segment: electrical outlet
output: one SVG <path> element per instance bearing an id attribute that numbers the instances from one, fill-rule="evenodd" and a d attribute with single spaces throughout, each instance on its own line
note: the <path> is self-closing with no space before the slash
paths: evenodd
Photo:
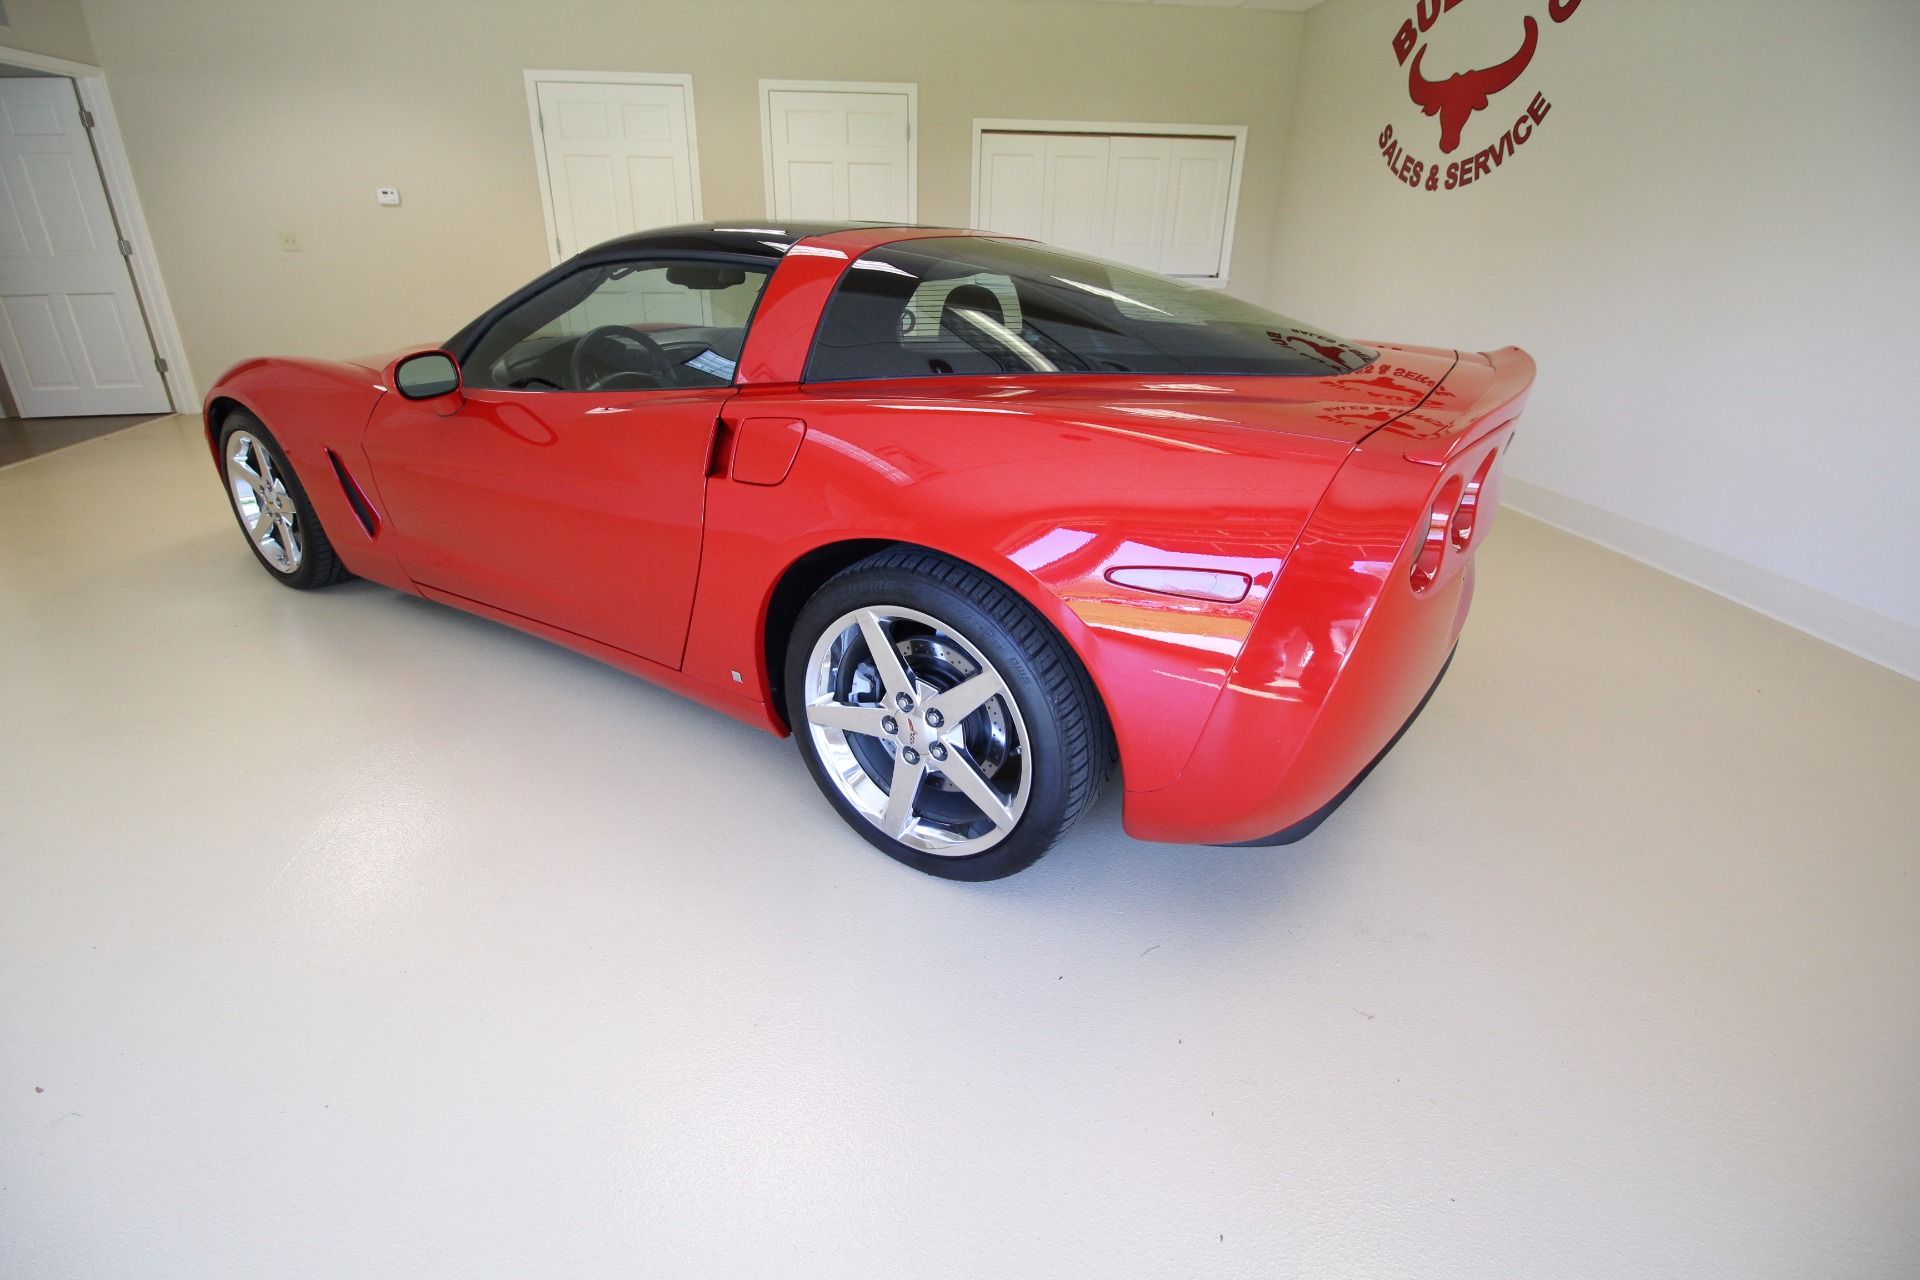
<path id="1" fill-rule="evenodd" d="M 396 206 L 401 203 L 400 194 L 397 188 L 381 187 L 376 189 L 376 199 L 381 205 Z"/>
<path id="2" fill-rule="evenodd" d="M 292 231 L 281 231 L 280 236 L 280 245 L 283 252 L 302 252 L 302 246 L 297 234 Z"/>

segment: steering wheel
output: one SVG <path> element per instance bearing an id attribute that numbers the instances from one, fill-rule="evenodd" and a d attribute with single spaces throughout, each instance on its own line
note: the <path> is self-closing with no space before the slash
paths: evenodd
<path id="1" fill-rule="evenodd" d="M 649 380 L 645 385 L 655 387 L 672 385 L 675 365 L 660 345 L 650 336 L 626 325 L 612 324 L 595 328 L 582 337 L 573 347 L 570 358 L 570 381 L 576 389 L 586 391 L 607 390 L 616 379 L 644 377 Z M 635 368 L 635 356 L 645 367 Z"/>

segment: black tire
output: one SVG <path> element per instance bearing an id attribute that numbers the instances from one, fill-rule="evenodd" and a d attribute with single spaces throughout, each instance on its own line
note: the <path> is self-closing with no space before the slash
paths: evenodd
<path id="1" fill-rule="evenodd" d="M 242 409 L 231 410 L 222 421 L 218 438 L 223 481 L 232 511 L 257 561 L 278 582 L 298 590 L 317 589 L 353 578 L 352 573 L 339 561 L 299 477 L 271 432 L 252 414 Z M 302 550 L 297 563 L 290 572 L 272 562 L 257 543 L 240 508 L 240 500 L 228 471 L 229 445 L 235 435 L 243 432 L 255 439 L 265 449 L 294 508 L 294 524 Z"/>
<path id="2" fill-rule="evenodd" d="M 1011 590 L 971 567 L 930 551 L 905 547 L 878 552 L 829 580 L 806 604 L 795 623 L 787 653 L 785 680 L 788 716 L 805 761 L 822 792 L 854 830 L 890 857 L 927 874 L 963 882 L 1005 878 L 1031 865 L 1066 832 L 1096 796 L 1115 762 L 1111 729 L 1099 697 L 1083 665 L 1047 620 Z M 962 856 L 925 852 L 891 837 L 845 798 L 823 761 L 807 716 L 807 678 L 814 651 L 826 631 L 854 610 L 886 607 L 911 610 L 938 620 L 978 650 L 996 672 L 1015 703 L 1015 717 L 1025 727 L 1019 767 L 1029 772 L 1024 811 L 992 847 Z"/>

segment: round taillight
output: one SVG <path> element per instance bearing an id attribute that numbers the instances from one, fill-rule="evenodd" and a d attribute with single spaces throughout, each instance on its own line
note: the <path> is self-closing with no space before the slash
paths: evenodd
<path id="1" fill-rule="evenodd" d="M 1433 585 L 1439 574 L 1447 547 L 1449 531 L 1462 495 L 1463 481 L 1456 475 L 1443 485 L 1429 513 L 1421 544 L 1412 564 L 1410 577 L 1414 591 L 1424 591 Z"/>
<path id="2" fill-rule="evenodd" d="M 1456 549 L 1465 551 L 1471 543 L 1477 528 L 1479 509 L 1483 492 L 1498 456 L 1496 451 L 1489 454 L 1467 484 L 1452 517 L 1450 528 L 1450 540 Z"/>

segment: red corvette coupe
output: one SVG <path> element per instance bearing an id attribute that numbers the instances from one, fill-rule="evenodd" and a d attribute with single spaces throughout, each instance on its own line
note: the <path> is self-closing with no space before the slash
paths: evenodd
<path id="1" fill-rule="evenodd" d="M 207 441 L 254 555 L 283 584 L 312 589 L 355 574 L 523 628 L 670 687 L 775 734 L 793 733 L 823 793 L 857 832 L 903 864 L 953 879 L 995 879 L 1029 866 L 1068 828 L 1119 764 L 1127 832 L 1156 841 L 1278 845 L 1302 837 L 1343 801 L 1421 707 L 1447 665 L 1472 595 L 1472 558 L 1494 511 L 1501 462 L 1535 370 L 1525 352 L 1358 346 L 1218 292 L 1004 237 L 922 227 L 793 225 L 680 227 L 611 240 L 551 270 L 433 349 L 356 361 L 254 359 L 227 372 L 205 402 Z"/>

